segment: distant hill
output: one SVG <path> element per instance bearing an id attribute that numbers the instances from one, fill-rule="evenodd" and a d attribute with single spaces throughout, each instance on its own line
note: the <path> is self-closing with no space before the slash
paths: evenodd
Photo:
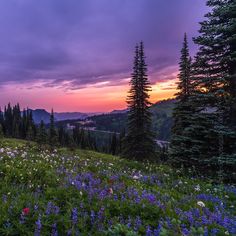
<path id="1" fill-rule="evenodd" d="M 125 110 L 115 110 L 109 113 L 101 114 L 84 113 L 78 112 L 69 112 L 55 113 L 56 126 L 60 126 L 75 125 L 81 124 L 80 120 L 88 120 L 93 122 L 87 123 L 86 124 L 85 128 L 93 128 L 96 130 L 108 131 L 120 133 L 122 130 L 126 129 L 127 114 L 128 110 L 124 109 Z M 153 129 L 157 136 L 157 139 L 162 140 L 168 141 L 170 138 L 171 129 L 173 121 L 172 118 L 172 113 L 175 105 L 176 99 L 169 99 L 167 100 L 159 101 L 151 106 L 152 117 L 153 123 Z M 32 110 L 35 123 L 39 124 L 43 120 L 47 125 L 50 121 L 50 113 L 43 109 L 35 109 L 37 110 Z"/>
<path id="2" fill-rule="evenodd" d="M 55 113 L 55 118 L 57 121 L 66 120 L 80 119 L 84 119 L 88 117 L 88 114 L 79 112 L 65 112 L 61 113 Z"/>
<path id="3" fill-rule="evenodd" d="M 34 110 L 30 109 L 28 110 L 32 111 L 33 119 L 36 124 L 39 124 L 43 119 L 44 123 L 49 123 L 50 121 L 50 112 L 49 114 L 46 110 L 42 109 L 36 109 Z"/>
<path id="4" fill-rule="evenodd" d="M 79 119 L 62 121 L 56 123 L 59 126 L 63 125 L 65 128 L 68 124 L 74 126 L 79 125 L 85 128 L 90 129 L 102 131 L 115 132 L 119 133 L 126 129 L 127 118 L 127 114 L 128 110 L 124 109 L 125 110 L 115 110 L 110 113 L 108 113 L 92 116 L 85 119 L 92 122 L 86 122 L 84 126 L 83 123 L 79 122 Z M 151 110 L 152 113 L 153 127 L 154 132 L 156 133 L 157 139 L 167 141 L 169 141 L 171 132 L 172 122 L 173 124 L 172 117 L 172 112 L 174 108 L 176 99 L 167 99 L 169 100 L 164 100 L 152 105 Z"/>
<path id="5" fill-rule="evenodd" d="M 157 138 L 161 140 L 164 140 L 169 141 L 170 139 L 171 132 L 171 128 L 173 124 L 172 113 L 175 106 L 176 99 L 167 99 L 169 100 L 165 100 L 155 103 L 157 104 L 152 105 L 151 109 L 153 116 L 152 118 L 153 122 L 153 127 L 154 131 L 157 135 Z"/>
<path id="6" fill-rule="evenodd" d="M 167 115 L 169 117 L 173 116 L 172 115 L 173 110 L 175 106 L 176 99 L 166 99 L 168 100 L 163 100 L 156 103 L 152 105 L 151 109 L 154 114 L 157 113 L 163 113 Z"/>
<path id="7" fill-rule="evenodd" d="M 120 114 L 128 112 L 128 109 L 125 109 L 121 110 L 114 110 L 111 112 L 109 113 L 112 114 Z"/>
<path id="8" fill-rule="evenodd" d="M 84 119 L 88 117 L 89 117 L 89 115 L 85 113 L 77 112 L 63 112 L 61 113 L 54 113 L 55 119 L 57 121 L 67 120 Z M 38 124 L 43 120 L 46 124 L 50 122 L 50 113 L 43 109 L 34 109 L 36 110 L 28 109 L 32 111 L 33 117 L 35 123 Z"/>

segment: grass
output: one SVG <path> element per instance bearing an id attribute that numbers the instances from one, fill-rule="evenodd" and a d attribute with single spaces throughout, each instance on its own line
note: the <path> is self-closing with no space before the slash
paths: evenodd
<path id="1" fill-rule="evenodd" d="M 191 172 L 186 175 L 181 170 L 173 169 L 167 166 L 125 160 L 117 157 L 85 150 L 70 151 L 62 148 L 51 152 L 44 147 L 41 151 L 36 144 L 14 139 L 2 139 L 0 149 L 0 196 L 2 200 L 0 204 L 0 235 L 151 235 L 236 235 L 236 190 L 235 186 L 217 185 L 213 184 L 211 180 L 190 177 Z"/>

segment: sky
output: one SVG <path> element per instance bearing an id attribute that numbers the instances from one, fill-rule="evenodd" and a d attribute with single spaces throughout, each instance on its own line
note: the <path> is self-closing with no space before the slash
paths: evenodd
<path id="1" fill-rule="evenodd" d="M 174 97 L 178 71 L 178 64 L 184 33 L 188 33 L 190 51 L 193 56 L 198 48 L 192 42 L 191 38 L 198 35 L 199 24 L 207 10 L 205 6 L 205 0 L 38 0 L 0 0 L 0 103 L 2 107 L 9 102 L 13 104 L 19 102 L 22 107 L 53 109 L 58 112 L 67 111 L 96 112 L 107 112 L 116 109 L 122 109 L 126 107 L 126 99 L 132 67 L 135 46 L 139 41 L 144 41 L 146 60 L 148 67 L 148 74 L 152 85 L 151 100 L 154 103 L 160 100 Z"/>

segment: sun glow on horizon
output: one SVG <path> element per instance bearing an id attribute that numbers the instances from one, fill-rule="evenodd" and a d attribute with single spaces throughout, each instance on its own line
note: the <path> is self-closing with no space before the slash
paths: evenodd
<path id="1" fill-rule="evenodd" d="M 15 84 L 11 84 L 4 86 L 1 93 L 3 98 L 0 105 L 2 107 L 8 103 L 14 104 L 19 103 L 22 109 L 28 107 L 34 109 L 41 108 L 49 111 L 53 108 L 57 112 L 109 112 L 113 110 L 124 109 L 126 108 L 126 99 L 129 88 L 129 79 L 125 78 L 123 84 L 117 85 L 112 85 L 108 82 L 101 83 L 76 90 L 65 90 L 60 87 L 56 88 L 52 87 L 43 87 L 42 84 L 37 84 L 30 88 L 31 85 L 20 86 Z M 155 83 L 152 87 L 152 91 L 150 93 L 150 101 L 153 103 L 164 99 L 173 98 L 176 92 L 175 83 L 177 81 L 172 79 Z M 14 94 L 10 93 L 14 90 Z"/>

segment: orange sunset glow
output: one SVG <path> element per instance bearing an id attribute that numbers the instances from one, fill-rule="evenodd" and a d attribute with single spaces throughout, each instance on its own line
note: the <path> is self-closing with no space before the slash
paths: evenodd
<path id="1" fill-rule="evenodd" d="M 9 102 L 13 104 L 19 102 L 22 107 L 27 107 L 30 100 L 30 105 L 31 109 L 42 108 L 50 111 L 52 107 L 55 111 L 62 112 L 66 111 L 70 112 L 74 111 L 89 112 L 107 112 L 111 111 L 115 109 L 126 109 L 126 98 L 129 87 L 128 81 L 127 83 L 117 86 L 110 86 L 108 85 L 104 87 L 94 86 L 89 86 L 82 89 L 65 91 L 60 88 L 41 88 L 40 86 L 36 86 L 32 89 L 30 89 L 26 86 L 19 86 L 11 85 L 5 86 L 2 95 L 7 94 L 14 89 L 14 94 L 9 101 L 5 101 L 5 103 Z M 161 82 L 157 82 L 152 86 L 152 90 L 150 93 L 150 99 L 152 103 L 156 102 L 163 99 L 172 98 L 176 92 L 175 85 L 175 80 L 169 80 Z"/>

